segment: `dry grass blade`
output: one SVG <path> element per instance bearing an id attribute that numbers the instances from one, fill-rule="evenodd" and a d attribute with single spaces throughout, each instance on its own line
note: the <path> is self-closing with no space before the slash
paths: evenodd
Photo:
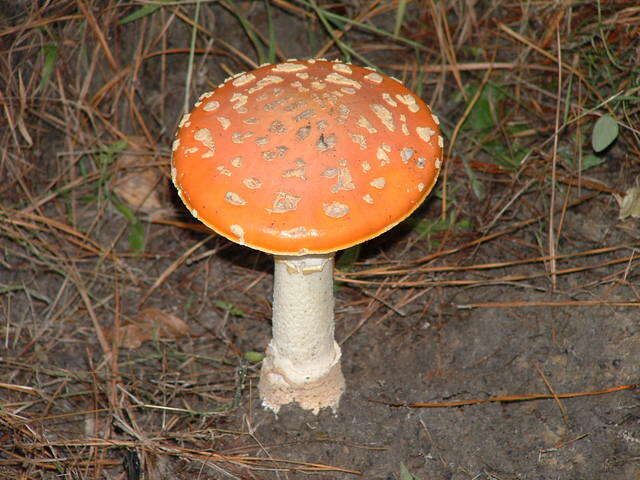
<path id="1" fill-rule="evenodd" d="M 54 219 L 34 214 L 22 212 L 7 210 L 0 207 L 0 213 L 2 220 L 13 225 L 24 227 L 30 229 L 39 229 L 38 225 L 31 223 L 27 223 L 24 218 L 50 226 L 75 238 L 69 238 L 69 242 L 74 242 L 77 246 L 97 255 L 103 255 L 103 249 L 96 241 L 90 238 L 68 225 Z"/>
<path id="2" fill-rule="evenodd" d="M 114 57 L 110 47 L 100 25 L 87 4 L 85 4 L 84 0 L 76 0 L 79 7 L 86 20 L 93 30 L 98 39 L 107 60 L 114 71 L 118 71 L 119 67 Z"/>
<path id="3" fill-rule="evenodd" d="M 555 236 L 555 209 L 557 169 L 557 156 L 560 118 L 560 103 L 562 87 L 562 53 L 560 42 L 560 33 L 556 29 L 558 56 L 558 63 L 559 67 L 557 71 L 558 77 L 558 82 L 557 99 L 555 121 L 555 132 L 553 144 L 551 175 L 551 190 L 550 197 L 548 247 L 550 260 L 549 264 L 550 266 L 551 284 L 554 291 L 557 287 L 556 258 L 556 250 L 557 240 Z"/>

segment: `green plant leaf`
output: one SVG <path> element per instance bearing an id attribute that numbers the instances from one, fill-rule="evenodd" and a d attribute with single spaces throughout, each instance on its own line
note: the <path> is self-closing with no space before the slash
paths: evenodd
<path id="1" fill-rule="evenodd" d="M 431 237 L 441 232 L 449 230 L 456 233 L 466 232 L 472 230 L 473 226 L 471 222 L 467 219 L 457 219 L 455 212 L 452 211 L 448 218 L 443 219 L 441 218 L 431 219 L 413 220 L 411 219 L 407 220 L 412 227 L 418 234 L 420 239 L 426 238 L 429 243 L 431 243 Z"/>
<path id="2" fill-rule="evenodd" d="M 582 166 L 581 171 L 584 171 L 602 164 L 605 161 L 603 157 L 595 156 L 597 155 L 589 154 L 591 155 L 586 155 L 582 160 Z"/>
<path id="3" fill-rule="evenodd" d="M 493 163 L 509 171 L 514 171 L 518 169 L 526 157 L 530 154 L 531 150 L 526 148 L 519 148 L 515 145 L 510 149 L 505 145 L 497 140 L 493 140 L 485 143 L 482 147 L 488 154 L 492 156 L 492 163 Z"/>
<path id="4" fill-rule="evenodd" d="M 243 310 L 228 302 L 220 300 L 215 300 L 213 304 L 222 309 L 228 311 L 232 315 L 243 317 L 247 315 Z"/>
<path id="5" fill-rule="evenodd" d="M 127 221 L 131 223 L 135 221 L 135 217 L 133 213 L 129 208 L 128 206 L 123 203 L 122 203 L 114 198 L 112 198 L 111 201 L 115 208 L 124 216 Z"/>
<path id="6" fill-rule="evenodd" d="M 504 98 L 504 93 L 498 88 L 491 84 L 485 84 L 479 97 L 471 110 L 465 123 L 465 127 L 469 127 L 474 130 L 483 131 L 495 127 L 496 123 L 494 116 L 500 112 L 500 105 Z M 469 88 L 468 93 L 470 98 L 474 96 L 479 86 Z"/>
<path id="7" fill-rule="evenodd" d="M 248 351 L 243 354 L 244 359 L 245 359 L 251 363 L 257 363 L 263 360 L 265 356 L 265 354 L 258 352 L 252 351 Z"/>
<path id="8" fill-rule="evenodd" d="M 472 190 L 474 194 L 478 200 L 483 200 L 485 196 L 485 190 L 484 185 L 477 177 L 477 176 L 466 160 L 463 164 L 466 172 L 470 181 Z"/>
<path id="9" fill-rule="evenodd" d="M 54 70 L 58 52 L 58 45 L 55 43 L 51 43 L 46 45 L 42 48 L 42 52 L 44 57 L 44 61 L 43 65 L 42 74 L 39 85 L 38 86 L 37 91 L 41 91 L 45 88 L 49 81 Z"/>
<path id="10" fill-rule="evenodd" d="M 617 137 L 619 132 L 619 126 L 616 120 L 611 115 L 603 115 L 595 123 L 592 136 L 592 147 L 595 152 L 601 152 L 611 145 Z"/>
<path id="11" fill-rule="evenodd" d="M 129 237 L 128 235 L 129 248 L 134 252 L 139 253 L 143 251 L 145 243 L 144 228 L 143 224 L 138 219 L 129 207 L 125 204 L 117 200 L 113 195 L 109 195 L 111 201 L 114 206 L 125 218 L 129 224 Z"/>
<path id="12" fill-rule="evenodd" d="M 420 479 L 409 472 L 409 471 L 404 464 L 401 461 L 400 466 L 400 480 L 420 480 Z"/>
<path id="13" fill-rule="evenodd" d="M 128 142 L 125 140 L 119 140 L 107 145 L 101 145 L 98 155 L 101 165 L 105 167 L 111 164 L 114 160 L 117 155 L 125 150 L 128 146 Z"/>
<path id="14" fill-rule="evenodd" d="M 139 253 L 143 251 L 145 243 L 144 228 L 143 224 L 136 218 L 133 222 L 130 222 L 128 240 L 130 249 L 134 252 Z"/>
<path id="15" fill-rule="evenodd" d="M 447 230 L 450 226 L 450 220 L 447 219 L 443 220 L 439 218 L 434 219 L 423 219 L 413 223 L 413 229 L 422 237 L 429 237 L 436 234 Z"/>

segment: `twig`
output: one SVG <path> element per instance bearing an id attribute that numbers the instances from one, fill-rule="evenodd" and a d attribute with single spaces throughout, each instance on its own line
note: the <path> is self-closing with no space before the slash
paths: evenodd
<path id="1" fill-rule="evenodd" d="M 484 308 L 518 308 L 541 307 L 569 307 L 592 306 L 606 306 L 629 307 L 640 307 L 640 302 L 636 301 L 601 300 L 586 300 L 582 301 L 578 300 L 576 301 L 533 301 L 529 302 L 525 301 L 505 302 L 489 302 L 465 304 L 456 305 L 456 308 L 461 309 Z"/>

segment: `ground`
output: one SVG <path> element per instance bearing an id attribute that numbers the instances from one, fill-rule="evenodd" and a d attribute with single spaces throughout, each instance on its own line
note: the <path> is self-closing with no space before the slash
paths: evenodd
<path id="1" fill-rule="evenodd" d="M 0 2 L 2 128 L 0 142 L 0 477 L 11 479 L 97 478 L 114 479 L 421 479 L 640 479 L 640 350 L 637 193 L 640 151 L 639 110 L 640 12 L 634 2 L 581 3 L 438 2 L 142 2 L 58 0 L 51 2 Z M 397 77 L 429 103 L 442 120 L 446 164 L 434 192 L 410 218 L 385 235 L 338 255 L 336 274 L 336 337 L 340 344 L 347 388 L 337 411 L 323 410 L 317 416 L 291 405 L 276 414 L 261 408 L 257 390 L 261 356 L 270 338 L 272 258 L 233 244 L 196 223 L 184 208 L 169 182 L 170 145 L 184 107 L 228 76 L 268 61 L 319 56 L 373 66 Z"/>

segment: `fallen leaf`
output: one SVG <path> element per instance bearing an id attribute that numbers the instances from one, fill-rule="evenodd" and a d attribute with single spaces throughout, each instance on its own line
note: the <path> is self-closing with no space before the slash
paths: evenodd
<path id="1" fill-rule="evenodd" d="M 158 309 L 150 308 L 142 311 L 130 321 L 121 326 L 117 333 L 117 342 L 120 348 L 133 349 L 140 347 L 145 342 L 157 338 L 164 340 L 173 340 L 184 337 L 189 335 L 189 325 L 181 319 L 171 314 L 166 313 Z M 112 341 L 115 333 L 112 329 L 109 336 Z"/>
<path id="2" fill-rule="evenodd" d="M 417 476 L 412 475 L 405 465 L 401 461 L 400 466 L 400 480 L 419 480 Z"/>
<path id="3" fill-rule="evenodd" d="M 122 200 L 139 211 L 150 213 L 165 207 L 160 194 L 165 185 L 160 170 L 152 166 L 143 167 L 141 166 L 153 162 L 152 156 L 146 153 L 144 140 L 140 137 L 131 137 L 128 142 L 131 147 L 120 154 L 117 161 L 117 172 L 112 183 L 111 188 Z"/>
<path id="4" fill-rule="evenodd" d="M 624 219 L 630 216 L 634 218 L 640 218 L 640 188 L 635 187 L 627 189 L 624 196 L 614 195 L 619 204 L 620 208 L 619 219 Z"/>
<path id="5" fill-rule="evenodd" d="M 142 329 L 135 325 L 129 324 L 120 327 L 117 331 L 117 341 L 119 348 L 131 349 L 135 349 L 140 347 L 144 341 L 150 340 L 150 335 Z M 110 341 L 113 343 L 113 332 L 112 330 L 108 336 Z"/>

